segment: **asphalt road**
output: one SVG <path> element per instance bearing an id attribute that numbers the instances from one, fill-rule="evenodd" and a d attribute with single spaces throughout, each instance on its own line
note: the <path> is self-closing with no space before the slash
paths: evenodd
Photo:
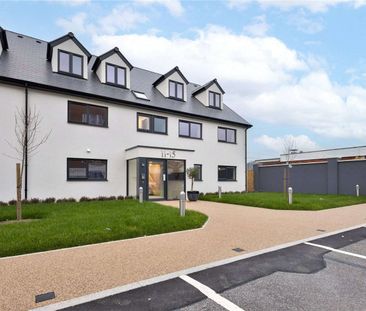
<path id="1" fill-rule="evenodd" d="M 86 310 L 130 310 L 182 310 L 187 311 L 200 310 L 247 310 L 255 311 L 264 310 L 355 310 L 366 311 L 366 227 L 360 228 L 318 239 L 215 267 L 132 290 L 64 309 L 73 311 Z"/>

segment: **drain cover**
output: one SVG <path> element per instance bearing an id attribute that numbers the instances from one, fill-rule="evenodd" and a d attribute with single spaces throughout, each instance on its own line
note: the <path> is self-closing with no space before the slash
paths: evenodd
<path id="1" fill-rule="evenodd" d="M 49 292 L 41 294 L 35 296 L 35 302 L 38 303 L 48 300 L 54 299 L 55 297 L 55 293 L 52 291 L 53 292 Z"/>
<path id="2" fill-rule="evenodd" d="M 236 252 L 241 252 L 246 251 L 244 249 L 237 247 L 239 248 L 233 248 L 232 250 Z"/>
<path id="3" fill-rule="evenodd" d="M 322 232 L 326 232 L 326 230 L 322 229 L 317 229 L 317 231 Z"/>

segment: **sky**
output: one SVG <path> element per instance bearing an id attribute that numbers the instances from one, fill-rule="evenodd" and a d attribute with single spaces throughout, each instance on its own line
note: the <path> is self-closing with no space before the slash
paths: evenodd
<path id="1" fill-rule="evenodd" d="M 164 73 L 177 65 L 190 82 L 202 84 L 216 78 L 225 91 L 224 103 L 254 125 L 248 132 L 248 160 L 276 157 L 283 151 L 283 140 L 294 139 L 297 150 L 306 151 L 319 149 L 366 145 L 366 0 L 233 0 L 211 1 L 149 0 L 117 1 L 61 0 L 57 1 L 0 1 L 0 27 L 44 40 L 50 41 L 71 31 L 92 54 L 99 55 L 116 46 L 134 66 Z"/>

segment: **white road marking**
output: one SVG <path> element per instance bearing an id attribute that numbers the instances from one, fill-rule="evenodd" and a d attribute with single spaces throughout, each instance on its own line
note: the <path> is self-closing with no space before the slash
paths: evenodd
<path id="1" fill-rule="evenodd" d="M 340 253 L 342 254 L 351 256 L 363 259 L 366 259 L 366 256 L 361 255 L 345 251 L 339 250 L 340 249 L 335 249 L 330 247 L 317 244 L 316 244 L 309 242 L 305 242 L 304 244 L 329 250 L 335 252 Z"/>
<path id="2" fill-rule="evenodd" d="M 197 289 L 202 293 L 215 302 L 223 307 L 227 310 L 232 311 L 244 311 L 244 310 L 225 298 L 218 294 L 213 290 L 207 286 L 201 283 L 186 275 L 183 275 L 179 277 Z"/>

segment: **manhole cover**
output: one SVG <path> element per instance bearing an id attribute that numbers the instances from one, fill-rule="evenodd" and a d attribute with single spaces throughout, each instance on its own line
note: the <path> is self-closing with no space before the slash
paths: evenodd
<path id="1" fill-rule="evenodd" d="M 38 303 L 48 300 L 56 298 L 55 297 L 55 293 L 53 292 L 49 292 L 41 294 L 35 296 L 35 302 Z"/>

